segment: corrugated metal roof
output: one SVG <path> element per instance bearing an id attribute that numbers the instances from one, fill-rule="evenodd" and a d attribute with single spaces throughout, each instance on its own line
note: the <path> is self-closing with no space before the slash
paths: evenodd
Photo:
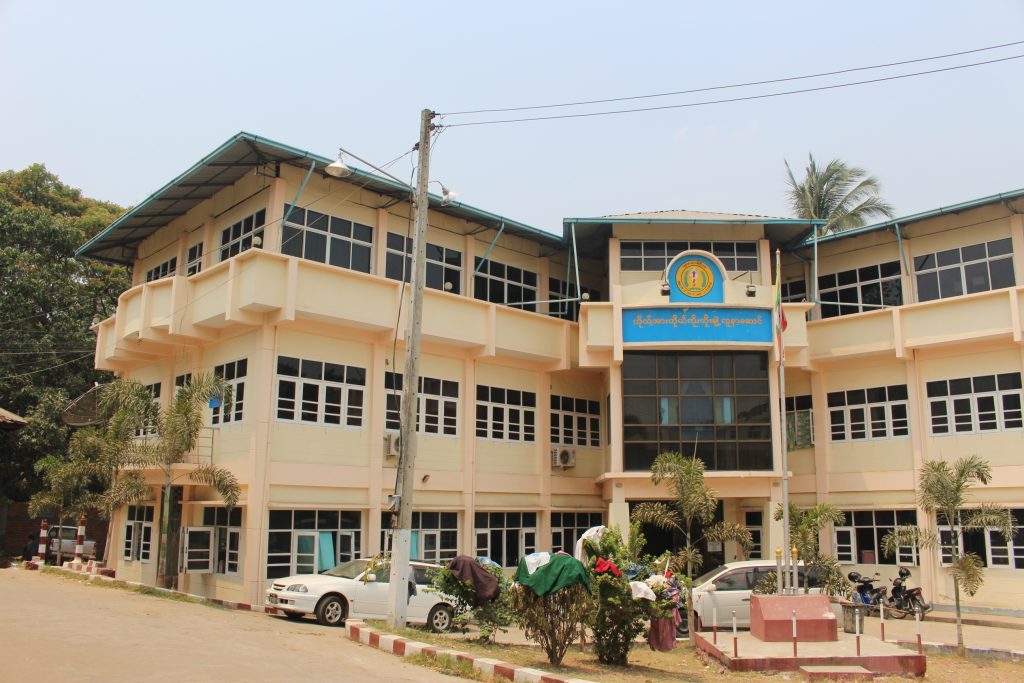
<path id="1" fill-rule="evenodd" d="M 311 160 L 322 168 L 334 160 L 245 132 L 240 132 L 123 215 L 78 250 L 77 254 L 115 263 L 130 265 L 134 261 L 137 248 L 142 241 L 220 190 L 231 185 L 256 168 L 267 164 L 284 163 L 307 169 Z M 504 222 L 506 233 L 522 236 L 554 246 L 564 247 L 564 240 L 557 235 L 456 201 L 443 206 L 441 196 L 430 195 L 430 205 L 433 210 L 489 227 L 497 228 Z M 347 179 L 385 196 L 406 198 L 411 191 L 407 186 L 371 172 L 350 166 L 354 173 Z"/>
<path id="2" fill-rule="evenodd" d="M 785 220 L 793 220 L 777 217 L 705 211 L 685 210 L 663 210 L 659 211 L 602 216 L 606 219 L 660 219 L 668 221 L 675 220 L 713 220 L 720 221 L 727 220 L 737 222 L 757 222 Z"/>
<path id="3" fill-rule="evenodd" d="M 986 205 L 1024 197 L 1024 188 L 1022 188 L 959 203 L 893 219 L 883 222 L 851 229 L 818 237 L 817 242 L 821 243 L 848 238 L 867 233 L 893 228 L 897 225 L 904 227 L 911 223 L 936 217 L 943 215 L 954 214 Z M 801 248 L 811 246 L 814 242 L 814 234 L 809 234 L 792 248 Z"/>

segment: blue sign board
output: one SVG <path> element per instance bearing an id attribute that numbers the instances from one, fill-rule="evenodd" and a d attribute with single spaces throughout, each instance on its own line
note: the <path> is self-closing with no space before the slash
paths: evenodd
<path id="1" fill-rule="evenodd" d="M 770 309 L 746 308 L 703 307 L 652 307 L 623 309 L 623 343 L 675 342 L 739 342 L 772 343 L 772 317 Z"/>
<path id="2" fill-rule="evenodd" d="M 669 287 L 669 301 L 673 303 L 723 303 L 724 299 L 723 273 L 716 261 L 700 253 L 684 252 L 671 261 L 667 275 L 667 283 Z"/>

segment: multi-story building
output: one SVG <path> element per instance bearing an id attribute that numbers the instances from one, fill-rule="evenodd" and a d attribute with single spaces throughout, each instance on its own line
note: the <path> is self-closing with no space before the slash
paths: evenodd
<path id="1" fill-rule="evenodd" d="M 772 556 L 783 535 L 771 512 L 780 501 L 785 427 L 792 499 L 800 505 L 829 500 L 848 511 L 848 522 L 822 539 L 850 569 L 895 573 L 896 562 L 917 565 L 915 575 L 939 604 L 951 599 L 940 554 L 906 548 L 896 557 L 883 557 L 880 538 L 896 523 L 938 524 L 915 506 L 915 472 L 925 460 L 977 453 L 991 460 L 996 478 L 976 496 L 1024 509 L 1021 397 L 1022 329 L 1015 274 L 1024 271 L 1024 222 L 1014 203 L 1024 189 L 840 234 L 822 234 L 814 221 L 686 211 L 565 219 L 561 237 L 457 202 L 431 199 L 419 404 L 413 555 L 439 561 L 460 553 L 487 555 L 511 568 L 525 552 L 570 548 L 584 530 L 598 523 L 626 525 L 632 503 L 668 497 L 649 480 L 654 456 L 667 449 L 700 456 L 722 501 L 721 517 L 750 527 L 757 555 Z M 179 479 L 172 522 L 182 529 L 179 587 L 189 592 L 246 603 L 257 603 L 268 580 L 379 552 L 389 544 L 387 497 L 394 489 L 411 248 L 409 188 L 365 171 L 339 180 L 323 174 L 330 160 L 244 133 L 236 136 L 120 218 L 79 253 L 131 266 L 135 277 L 113 317 L 97 325 L 96 365 L 152 386 L 154 399 L 166 404 L 189 373 L 214 370 L 233 384 L 231 411 L 211 408 L 206 439 L 180 471 L 209 459 L 234 471 L 245 491 L 237 508 L 226 510 L 210 489 Z M 978 552 L 992 570 L 974 605 L 1024 608 L 1024 539 L 988 532 L 965 535 L 965 548 Z M 156 576 L 153 529 L 161 522 L 156 472 L 152 499 L 117 513 L 114 556 L 119 576 L 151 583 Z M 773 332 L 774 252 L 782 249 L 786 411 L 780 410 L 779 351 Z M 741 551 L 728 545 L 706 548 L 710 561 L 736 558 Z M 651 532 L 651 546 L 660 549 L 672 540 Z"/>

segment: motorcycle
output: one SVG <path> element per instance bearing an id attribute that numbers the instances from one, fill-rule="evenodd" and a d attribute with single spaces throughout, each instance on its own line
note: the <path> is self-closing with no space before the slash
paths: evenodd
<path id="1" fill-rule="evenodd" d="M 905 586 L 905 580 L 911 576 L 910 570 L 905 567 L 900 567 L 898 578 L 892 579 L 892 589 L 891 594 L 885 604 L 887 610 L 891 610 L 892 617 L 896 619 L 904 619 L 908 614 L 918 613 L 920 620 L 924 619 L 926 613 L 933 608 L 923 600 L 921 587 L 909 588 Z"/>
<path id="2" fill-rule="evenodd" d="M 881 580 L 879 574 L 875 573 L 873 577 L 862 576 L 859 572 L 853 571 L 848 574 L 848 579 L 856 585 L 851 594 L 851 599 L 854 603 L 866 605 L 869 613 L 877 611 L 879 605 L 884 603 L 886 599 L 887 588 L 883 586 L 875 587 L 873 584 Z"/>

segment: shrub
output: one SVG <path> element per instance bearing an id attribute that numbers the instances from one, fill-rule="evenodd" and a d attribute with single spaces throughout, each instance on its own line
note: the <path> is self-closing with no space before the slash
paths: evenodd
<path id="1" fill-rule="evenodd" d="M 645 544 L 638 525 L 632 525 L 629 545 L 624 543 L 617 528 L 609 529 L 597 543 L 587 541 L 587 548 L 590 559 L 588 565 L 591 571 L 597 605 L 592 614 L 592 624 L 596 652 L 600 661 L 605 664 L 626 665 L 633 640 L 643 631 L 649 608 L 648 601 L 633 599 L 629 579 L 623 574 L 616 576 L 610 571 L 599 573 L 594 571 L 598 559 L 611 561 L 620 568 L 639 561 L 639 549 Z"/>
<path id="2" fill-rule="evenodd" d="M 453 627 L 464 632 L 471 622 L 476 622 L 480 630 L 480 641 L 491 642 L 497 632 L 504 632 L 513 621 L 508 590 L 508 582 L 500 568 L 496 567 L 484 566 L 487 571 L 498 579 L 500 592 L 497 598 L 481 605 L 477 604 L 476 593 L 471 582 L 461 580 L 446 568 L 433 570 L 430 577 L 434 591 L 448 596 L 451 600 L 454 612 Z"/>
<path id="3" fill-rule="evenodd" d="M 539 643 L 544 650 L 551 664 L 559 665 L 576 635 L 578 626 L 586 620 L 591 606 L 590 593 L 584 585 L 578 583 L 539 597 L 532 590 L 521 585 L 514 585 L 508 592 L 515 623 L 524 630 L 526 637 Z"/>

